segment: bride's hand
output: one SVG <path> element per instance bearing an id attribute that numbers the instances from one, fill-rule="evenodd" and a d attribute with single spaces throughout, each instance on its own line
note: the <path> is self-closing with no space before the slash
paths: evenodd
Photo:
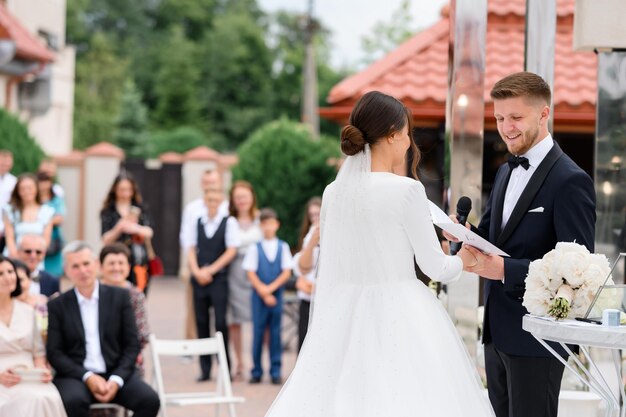
<path id="1" fill-rule="evenodd" d="M 473 267 L 477 265 L 478 261 L 476 257 L 469 251 L 467 249 L 464 245 L 459 252 L 457 254 L 461 259 L 463 263 L 463 269 L 467 271 L 468 269 Z"/>

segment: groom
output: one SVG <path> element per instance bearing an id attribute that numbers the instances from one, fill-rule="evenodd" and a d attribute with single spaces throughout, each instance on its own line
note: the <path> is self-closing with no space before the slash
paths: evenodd
<path id="1" fill-rule="evenodd" d="M 595 229 L 595 193 L 592 179 L 567 156 L 553 140 L 548 130 L 551 94 L 549 86 L 541 77 L 529 72 L 521 72 L 507 76 L 496 83 L 491 91 L 498 131 L 512 157 L 498 170 L 485 212 L 478 227 L 473 230 L 509 254 L 510 258 L 485 255 L 472 247 L 468 249 L 477 257 L 477 264 L 467 270 L 485 278 L 484 299 L 485 306 L 483 339 L 489 397 L 497 417 L 557 417 L 559 390 L 564 367 L 528 333 L 522 329 L 522 318 L 527 312 L 522 303 L 525 290 L 525 281 L 530 261 L 541 258 L 560 241 L 581 243 L 593 252 Z"/>

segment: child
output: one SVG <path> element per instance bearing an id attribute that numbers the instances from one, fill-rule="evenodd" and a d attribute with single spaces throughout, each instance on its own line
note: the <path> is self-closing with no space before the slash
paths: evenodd
<path id="1" fill-rule="evenodd" d="M 250 246 L 242 264 L 254 289 L 252 297 L 253 335 L 253 354 L 254 368 L 252 369 L 250 383 L 260 383 L 263 372 L 261 361 L 262 346 L 265 332 L 269 328 L 270 342 L 270 373 L 272 384 L 281 384 L 281 359 L 282 351 L 280 331 L 283 301 L 283 286 L 291 276 L 292 260 L 288 244 L 278 239 L 276 234 L 280 226 L 277 214 L 273 209 L 265 208 L 260 211 L 260 225 L 263 235 L 263 240 L 255 245 Z"/>

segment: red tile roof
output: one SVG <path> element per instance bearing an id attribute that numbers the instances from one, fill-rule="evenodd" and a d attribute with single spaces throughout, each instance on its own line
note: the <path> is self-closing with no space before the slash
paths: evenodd
<path id="1" fill-rule="evenodd" d="M 16 56 L 23 59 L 47 62 L 53 61 L 55 57 L 54 53 L 46 48 L 39 40 L 26 29 L 18 19 L 10 14 L 4 4 L 0 3 L 0 38 L 10 38 L 16 43 Z"/>
<path id="2" fill-rule="evenodd" d="M 319 110 L 321 116 L 344 123 L 353 105 L 360 96 L 371 90 L 383 91 L 400 99 L 411 108 L 416 119 L 444 120 L 445 114 L 445 104 L 447 93 L 449 23 L 447 5 L 442 11 L 442 19 L 429 28 L 415 35 L 386 56 L 362 71 L 343 80 L 330 91 L 327 100 L 332 107 Z M 557 24 L 554 91 L 555 121 L 577 124 L 593 124 L 595 120 L 596 80 L 597 65 L 595 54 L 588 52 L 574 52 L 572 48 L 574 0 L 557 0 Z M 495 82 L 508 74 L 523 70 L 524 53 L 525 11 L 525 0 L 488 0 L 489 9 L 486 42 L 485 102 L 490 103 L 489 91 Z M 485 111 L 486 118 L 491 118 L 491 108 Z"/>

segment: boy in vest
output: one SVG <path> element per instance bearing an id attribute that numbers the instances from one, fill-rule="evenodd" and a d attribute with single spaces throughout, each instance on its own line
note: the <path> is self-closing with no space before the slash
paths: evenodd
<path id="1" fill-rule="evenodd" d="M 198 338 L 210 338 L 209 317 L 209 308 L 213 307 L 215 318 L 215 329 L 223 334 L 227 355 L 227 361 L 230 362 L 228 352 L 228 328 L 226 320 L 226 316 L 228 301 L 228 286 L 227 277 L 228 265 L 235 258 L 239 244 L 238 225 L 235 219 L 219 211 L 219 207 L 223 199 L 223 193 L 217 189 L 209 189 L 204 196 L 206 210 L 199 211 L 194 221 L 190 222 L 188 231 L 191 241 L 196 243 L 188 248 L 188 260 L 192 278 L 194 311 Z M 210 379 L 211 363 L 211 356 L 203 354 L 200 358 L 201 373 L 197 381 L 206 381 Z"/>
<path id="2" fill-rule="evenodd" d="M 252 369 L 250 383 L 260 383 L 263 372 L 261 361 L 262 346 L 265 332 L 269 328 L 270 342 L 270 373 L 272 384 L 281 384 L 281 363 L 282 349 L 280 332 L 283 302 L 283 287 L 290 277 L 293 262 L 288 244 L 278 239 L 276 234 L 280 226 L 277 214 L 273 209 L 265 208 L 260 211 L 260 224 L 263 234 L 263 240 L 255 245 L 250 246 L 243 261 L 243 266 L 254 289 L 252 296 L 253 337 L 253 354 L 254 368 Z"/>

